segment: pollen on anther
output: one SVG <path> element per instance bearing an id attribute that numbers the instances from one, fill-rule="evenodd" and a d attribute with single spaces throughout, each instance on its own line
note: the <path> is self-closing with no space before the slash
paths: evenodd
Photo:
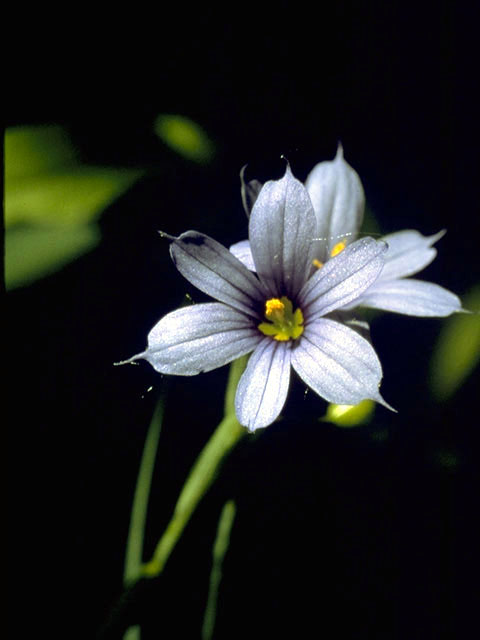
<path id="1" fill-rule="evenodd" d="M 265 305 L 266 309 L 265 314 L 267 317 L 271 315 L 276 311 L 282 311 L 286 308 L 284 304 L 280 299 L 276 298 L 272 298 L 272 299 L 267 300 Z"/>
<path id="2" fill-rule="evenodd" d="M 317 259 L 316 258 L 312 260 L 313 267 L 314 266 L 319 269 L 322 267 L 323 267 L 323 263 Z"/>
<path id="3" fill-rule="evenodd" d="M 343 251 L 346 247 L 346 245 L 344 241 L 342 241 L 335 244 L 330 253 L 331 257 L 334 257 Z"/>

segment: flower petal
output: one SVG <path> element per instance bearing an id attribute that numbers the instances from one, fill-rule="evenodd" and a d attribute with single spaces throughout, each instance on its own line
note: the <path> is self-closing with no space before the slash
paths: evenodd
<path id="1" fill-rule="evenodd" d="M 220 367 L 252 351 L 262 338 L 249 317 L 221 303 L 205 303 L 180 308 L 164 316 L 148 334 L 148 347 L 145 352 L 131 358 L 128 362 L 145 358 L 159 373 L 190 376 Z"/>
<path id="2" fill-rule="evenodd" d="M 343 308 L 325 316 L 328 319 L 334 320 L 342 324 L 347 326 L 358 333 L 362 337 L 371 343 L 370 332 L 370 325 L 364 320 L 359 319 L 353 310 L 344 310 Z"/>
<path id="3" fill-rule="evenodd" d="M 297 346 L 293 349 L 291 362 L 294 369 L 306 384 L 322 397 L 331 403 L 352 405 L 369 398 L 386 405 L 378 390 L 382 376 L 382 368 L 376 353 L 372 346 L 355 331 L 335 321 L 324 318 L 320 318 L 307 326 Z"/>
<path id="4" fill-rule="evenodd" d="M 334 245 L 345 238 L 349 242 L 354 241 L 363 219 L 365 200 L 364 192 L 359 176 L 343 158 L 343 148 L 339 145 L 335 159 L 328 162 L 322 162 L 316 165 L 308 176 L 305 185 L 312 201 L 317 220 L 317 235 L 319 239 L 316 243 L 316 251 L 315 256 L 322 262 L 326 262 Z"/>
<path id="5" fill-rule="evenodd" d="M 249 234 L 251 249 L 258 276 L 272 297 L 280 297 L 284 295 L 291 297 L 298 292 L 308 277 L 314 255 L 314 248 L 312 240 L 316 232 L 316 219 L 308 193 L 302 183 L 295 179 L 288 167 L 282 180 L 266 182 L 260 192 L 251 213 L 249 224 Z"/>
<path id="6" fill-rule="evenodd" d="M 432 283 L 411 279 L 400 279 L 389 281 L 377 281 L 359 298 L 355 302 L 355 306 L 363 306 L 414 316 L 435 317 L 443 317 L 462 310 L 461 301 L 456 295 L 440 286 Z"/>
<path id="7" fill-rule="evenodd" d="M 244 240 L 231 245 L 229 249 L 231 253 L 251 271 L 255 272 L 255 265 L 251 251 L 250 244 L 249 240 Z"/>
<path id="8" fill-rule="evenodd" d="M 284 405 L 287 396 L 290 378 L 290 360 L 291 352 L 290 343 L 278 342 L 265 337 L 255 350 L 249 360 L 247 367 L 238 384 L 235 401 L 236 414 L 239 422 L 251 431 L 268 426 L 278 417 Z"/>
<path id="9" fill-rule="evenodd" d="M 447 233 L 443 230 L 436 234 L 431 236 L 424 236 L 416 230 L 406 230 L 390 234 L 381 239 L 388 244 L 388 248 L 385 254 L 385 264 L 378 281 L 388 280 L 412 275 L 420 271 L 433 261 L 437 253 L 436 249 L 431 246 Z"/>
<path id="10" fill-rule="evenodd" d="M 252 316 L 258 318 L 256 307 L 258 303 L 262 304 L 265 299 L 265 295 L 257 278 L 221 244 L 206 235 L 193 231 L 189 231 L 174 239 L 170 248 L 172 258 L 177 268 L 183 276 L 199 289 L 212 297 Z"/>
<path id="11" fill-rule="evenodd" d="M 355 242 L 329 261 L 312 276 L 302 289 L 298 298 L 298 303 L 304 315 L 306 321 L 310 321 L 316 317 L 322 316 L 351 302 L 361 295 L 377 278 L 384 264 L 384 254 L 386 250 L 386 245 L 371 238 L 367 237 Z"/>

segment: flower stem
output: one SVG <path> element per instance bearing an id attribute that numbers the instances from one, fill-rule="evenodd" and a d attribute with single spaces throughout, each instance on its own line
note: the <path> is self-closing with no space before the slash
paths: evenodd
<path id="1" fill-rule="evenodd" d="M 235 504 L 233 500 L 228 500 L 223 507 L 220 517 L 218 526 L 216 539 L 213 547 L 212 558 L 212 566 L 207 605 L 202 630 L 202 640 L 212 640 L 215 623 L 218 595 L 222 574 L 222 569 L 223 561 L 229 545 L 230 537 L 236 510 Z"/>
<path id="2" fill-rule="evenodd" d="M 124 573 L 124 580 L 126 585 L 137 578 L 142 565 L 142 560 L 144 536 L 148 503 L 154 466 L 157 452 L 164 411 L 166 395 L 165 384 L 161 392 L 148 429 L 140 465 L 134 496 L 129 530 L 127 540 Z"/>
<path id="3" fill-rule="evenodd" d="M 225 415 L 200 454 L 190 472 L 176 504 L 172 518 L 156 547 L 151 560 L 142 567 L 141 575 L 145 577 L 155 577 L 161 573 L 168 559 L 190 518 L 200 501 L 212 484 L 224 459 L 237 443 L 248 431 L 238 423 L 234 410 L 234 397 L 238 381 L 246 365 L 247 358 L 243 357 L 231 364 L 225 399 Z"/>

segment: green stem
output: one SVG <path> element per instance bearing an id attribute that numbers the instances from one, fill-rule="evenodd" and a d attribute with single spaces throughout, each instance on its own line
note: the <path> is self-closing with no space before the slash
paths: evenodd
<path id="1" fill-rule="evenodd" d="M 141 570 L 143 558 L 143 546 L 148 503 L 153 473 L 164 412 L 166 393 L 164 384 L 153 414 L 146 437 L 134 495 L 129 530 L 127 540 L 124 573 L 124 583 L 128 584 L 137 578 Z"/>
<path id="2" fill-rule="evenodd" d="M 218 526 L 216 539 L 213 547 L 212 558 L 212 566 L 207 605 L 202 630 L 202 640 L 212 640 L 215 624 L 218 595 L 222 574 L 222 569 L 223 561 L 229 545 L 231 531 L 235 515 L 236 509 L 234 501 L 230 500 L 225 503 L 221 513 Z"/>
<path id="3" fill-rule="evenodd" d="M 171 520 L 157 545 L 151 560 L 143 566 L 141 574 L 146 577 L 155 577 L 161 573 L 192 514 L 207 491 L 212 484 L 224 459 L 237 443 L 248 431 L 239 424 L 234 412 L 234 396 L 238 381 L 246 365 L 247 358 L 243 357 L 231 364 L 225 399 L 225 416 L 216 429 L 200 454 L 191 470 L 179 497 Z"/>

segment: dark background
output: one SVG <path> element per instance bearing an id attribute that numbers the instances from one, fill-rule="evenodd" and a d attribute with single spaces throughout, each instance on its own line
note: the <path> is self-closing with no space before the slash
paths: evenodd
<path id="1" fill-rule="evenodd" d="M 199 507 L 162 576 L 141 588 L 116 616 L 108 618 L 121 592 L 123 558 L 132 497 L 145 434 L 160 388 L 160 377 L 147 365 L 113 368 L 112 363 L 143 350 L 148 330 L 165 313 L 179 305 L 186 291 L 202 299 L 175 271 L 157 229 L 176 234 L 193 227 L 227 244 L 246 236 L 246 221 L 239 196 L 239 169 L 248 162 L 250 175 L 263 181 L 283 174 L 285 154 L 295 175 L 303 180 L 316 162 L 334 157 L 338 140 L 363 181 L 369 204 L 384 232 L 413 227 L 428 235 L 447 227 L 437 259 L 421 276 L 462 294 L 478 281 L 478 250 L 476 242 L 478 163 L 473 127 L 476 116 L 472 3 L 316 3 L 281 3 L 224 7 L 135 9 L 102 22 L 94 9 L 73 10 L 58 29 L 48 27 L 49 16 L 32 16 L 22 39 L 32 50 L 15 73 L 5 125 L 57 123 L 67 126 L 85 162 L 148 167 L 147 175 L 104 213 L 101 246 L 55 275 L 9 295 L 7 336 L 9 359 L 14 500 L 12 513 L 15 614 L 12 637 L 94 638 L 103 627 L 104 637 L 119 638 L 123 622 L 143 620 L 145 638 L 173 637 L 198 638 L 207 595 L 211 550 L 221 506 L 232 496 L 238 505 L 220 596 L 215 638 L 295 637 L 433 639 L 470 637 L 475 601 L 473 568 L 478 541 L 473 519 L 478 500 L 472 481 L 478 458 L 474 376 L 448 403 L 434 403 L 427 387 L 428 362 L 443 320 L 383 315 L 374 321 L 372 335 L 384 368 L 383 396 L 400 411 L 396 416 L 379 407 L 372 425 L 349 431 L 318 422 L 326 403 L 294 384 L 283 420 L 241 443 L 224 466 L 217 483 Z M 225 369 L 191 379 L 172 379 L 154 479 L 146 542 L 147 558 L 166 524 L 189 468 L 221 417 Z M 152 125 L 157 113 L 180 113 L 201 124 L 216 143 L 214 163 L 202 167 L 178 157 L 154 136 Z"/>

